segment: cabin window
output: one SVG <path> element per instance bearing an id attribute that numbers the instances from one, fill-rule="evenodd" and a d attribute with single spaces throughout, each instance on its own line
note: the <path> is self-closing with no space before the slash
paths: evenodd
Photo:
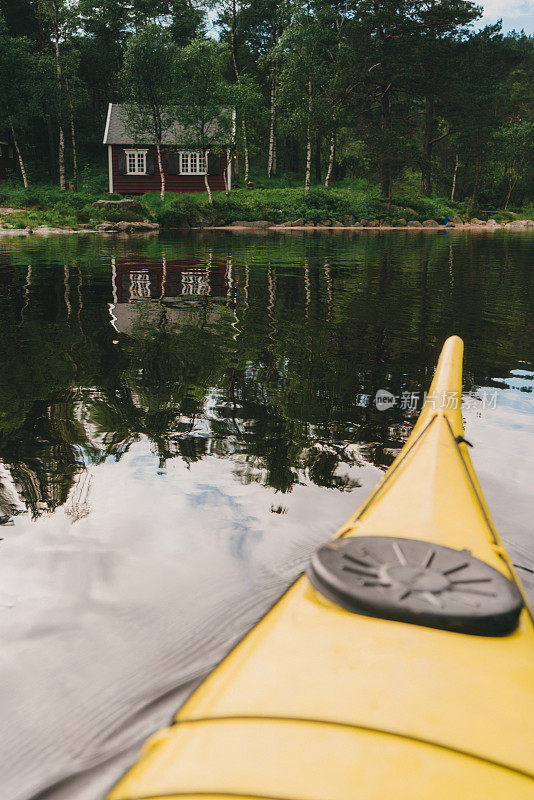
<path id="1" fill-rule="evenodd" d="M 146 158 L 147 150 L 126 150 L 126 173 L 129 175 L 146 175 Z"/>
<path id="2" fill-rule="evenodd" d="M 206 172 L 206 158 L 204 154 L 199 152 L 184 152 L 186 151 L 180 153 L 180 173 L 185 174 L 204 175 Z"/>

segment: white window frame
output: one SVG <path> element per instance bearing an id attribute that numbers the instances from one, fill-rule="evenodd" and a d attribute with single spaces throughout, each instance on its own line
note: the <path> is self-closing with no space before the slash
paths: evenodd
<path id="1" fill-rule="evenodd" d="M 126 159 L 126 175 L 146 175 L 147 173 L 146 167 L 147 163 L 147 157 L 148 149 L 125 149 Z M 130 156 L 133 156 L 135 160 L 135 166 L 133 170 L 130 167 Z M 143 168 L 139 169 L 140 164 L 139 159 L 141 155 L 143 159 Z"/>
<path id="2" fill-rule="evenodd" d="M 203 159 L 203 165 L 204 169 L 199 169 L 201 161 L 202 155 L 200 151 L 180 151 L 178 155 L 179 157 L 179 163 L 180 175 L 205 175 L 207 170 L 208 151 L 205 152 Z"/>

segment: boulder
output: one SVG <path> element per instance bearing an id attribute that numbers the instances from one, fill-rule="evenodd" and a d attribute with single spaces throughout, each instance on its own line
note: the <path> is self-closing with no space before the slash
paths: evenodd
<path id="1" fill-rule="evenodd" d="M 70 234 L 76 232 L 71 229 L 63 229 L 55 228 L 45 225 L 41 225 L 31 231 L 37 235 L 67 234 Z"/>
<path id="2" fill-rule="evenodd" d="M 417 220 L 409 220 L 407 223 L 407 227 L 416 228 L 422 228 L 423 226 L 421 222 Z"/>
<path id="3" fill-rule="evenodd" d="M 259 227 L 268 227 L 272 225 L 272 223 L 265 221 L 238 221 L 230 223 L 232 227 L 250 228 Z M 265 225 L 261 224 L 265 222 Z"/>
<path id="4" fill-rule="evenodd" d="M 10 229 L 0 228 L 0 237 L 5 236 L 26 236 L 33 232 L 30 228 L 25 229 L 20 229 L 12 228 Z"/>
<path id="5" fill-rule="evenodd" d="M 487 223 L 483 220 L 477 218 L 473 218 L 470 220 L 470 224 L 476 226 L 485 226 L 486 224 Z"/>
<path id="6" fill-rule="evenodd" d="M 267 228 L 272 227 L 274 223 L 270 221 L 264 220 L 258 220 L 251 223 L 251 226 L 257 228 Z"/>
<path id="7" fill-rule="evenodd" d="M 124 211 L 124 210 L 135 211 L 142 211 L 142 206 L 139 200 L 133 199 L 109 200 L 102 199 L 93 203 L 93 207 L 103 209 L 108 209 Z"/>
<path id="8" fill-rule="evenodd" d="M 332 225 L 332 221 L 329 219 L 325 219 L 320 222 L 320 225 L 323 226 L 328 227 Z"/>
<path id="9" fill-rule="evenodd" d="M 359 224 L 361 227 L 365 227 L 369 226 L 369 221 L 365 219 L 361 219 L 363 220 L 360 220 Z"/>
<path id="10" fill-rule="evenodd" d="M 431 228 L 440 227 L 438 223 L 434 220 L 431 219 L 423 221 L 422 226 L 427 228 Z"/>
<path id="11" fill-rule="evenodd" d="M 370 220 L 368 223 L 368 227 L 373 228 L 381 227 L 380 226 L 380 222 L 377 220 Z"/>
<path id="12" fill-rule="evenodd" d="M 309 221 L 305 223 L 305 227 L 316 227 L 316 223 L 312 221 Z"/>
<path id="13" fill-rule="evenodd" d="M 395 220 L 391 222 L 392 226 L 397 227 L 403 227 L 407 226 L 407 222 L 406 220 L 401 218 L 402 219 Z"/>
<path id="14" fill-rule="evenodd" d="M 458 216 L 453 216 L 451 220 L 451 222 L 455 224 L 456 225 L 461 225 L 463 224 L 463 220 Z"/>
<path id="15" fill-rule="evenodd" d="M 525 230 L 534 227 L 534 220 L 514 220 L 514 221 L 506 223 L 505 228 L 513 230 Z"/>
<path id="16" fill-rule="evenodd" d="M 115 224 L 115 229 L 120 232 L 131 233 L 138 233 L 159 232 L 159 224 L 150 222 L 149 221 L 137 222 L 122 221 Z"/>
<path id="17" fill-rule="evenodd" d="M 290 223 L 289 224 L 294 227 L 302 226 L 305 224 L 303 218 L 300 218 Z"/>
<path id="18" fill-rule="evenodd" d="M 96 226 L 96 230 L 100 232 L 116 232 L 117 230 L 116 226 L 113 223 L 109 222 L 104 222 Z"/>
<path id="19" fill-rule="evenodd" d="M 335 220 L 332 220 L 331 222 L 331 226 L 336 227 L 343 227 L 343 223 L 339 221 Z"/>
<path id="20" fill-rule="evenodd" d="M 488 226 L 496 227 L 500 224 L 494 219 L 492 218 L 488 220 L 487 223 Z"/>
<path id="21" fill-rule="evenodd" d="M 343 216 L 343 224 L 347 226 L 353 226 L 355 223 L 355 219 L 353 215 L 352 214 L 348 214 Z"/>

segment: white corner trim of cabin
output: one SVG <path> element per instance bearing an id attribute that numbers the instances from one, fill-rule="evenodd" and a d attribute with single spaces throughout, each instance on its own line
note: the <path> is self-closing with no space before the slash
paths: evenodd
<path id="1" fill-rule="evenodd" d="M 108 138 L 112 111 L 113 103 L 109 103 L 108 106 L 107 116 L 104 136 L 103 141 L 103 145 L 108 144 Z"/>
<path id="2" fill-rule="evenodd" d="M 112 146 L 108 142 L 110 124 L 112 111 L 113 103 L 108 103 L 108 109 L 105 130 L 103 141 L 104 145 L 108 144 L 108 162 L 109 184 L 109 193 L 113 193 L 114 189 L 113 168 L 113 159 Z"/>
<path id="3" fill-rule="evenodd" d="M 111 145 L 108 145 L 108 161 L 109 183 L 109 194 L 113 194 L 114 190 L 113 167 L 113 149 Z"/>

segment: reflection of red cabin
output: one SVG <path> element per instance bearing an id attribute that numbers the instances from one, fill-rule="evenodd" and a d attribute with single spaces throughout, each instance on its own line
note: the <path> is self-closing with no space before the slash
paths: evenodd
<path id="1" fill-rule="evenodd" d="M 0 179 L 5 178 L 12 174 L 16 167 L 13 148 L 7 142 L 0 141 Z"/>
<path id="2" fill-rule="evenodd" d="M 181 259 L 168 259 L 164 257 L 157 261 L 140 256 L 129 256 L 115 259 L 113 283 L 114 304 L 128 303 L 136 300 L 166 298 L 199 298 L 205 296 L 225 298 L 229 295 L 232 286 L 227 261 L 216 260 L 206 263 L 193 258 Z"/>
<path id="3" fill-rule="evenodd" d="M 155 143 L 148 138 L 144 144 L 134 142 L 132 136 L 128 133 L 125 107 L 118 104 L 110 103 L 103 143 L 108 149 L 109 193 L 138 194 L 160 191 L 161 182 Z M 163 136 L 162 159 L 167 192 L 206 192 L 205 177 L 206 173 L 212 191 L 225 191 L 225 177 L 230 190 L 232 178 L 231 161 L 228 150 L 220 155 L 212 152 L 203 153 L 180 149 L 180 127 L 176 124 Z"/>

